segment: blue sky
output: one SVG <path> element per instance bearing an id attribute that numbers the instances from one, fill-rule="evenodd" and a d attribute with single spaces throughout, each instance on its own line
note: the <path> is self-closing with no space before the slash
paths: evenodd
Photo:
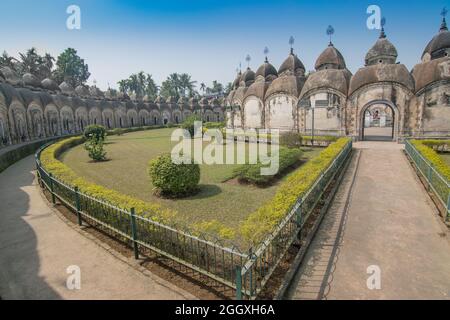
<path id="1" fill-rule="evenodd" d="M 245 56 L 249 53 L 252 58 L 250 65 L 254 70 L 263 62 L 265 45 L 269 48 L 269 60 L 277 69 L 289 53 L 288 39 L 291 35 L 295 37 L 294 49 L 308 70 L 312 70 L 319 54 L 326 48 L 328 41 L 325 31 L 330 24 L 337 30 L 332 41 L 343 54 L 350 70 L 354 73 L 363 65 L 365 54 L 377 39 L 380 31 L 366 29 L 367 7 L 373 4 L 380 6 L 387 20 L 386 33 L 399 52 L 399 61 L 411 69 L 420 59 L 421 53 L 428 42 L 438 31 L 441 18 L 439 14 L 444 6 L 450 7 L 449 1 L 438 0 L 420 1 L 369 1 L 355 0 L 327 1 L 323 0 L 305 1 L 279 0 L 275 1 L 257 0 L 230 0 L 224 1 L 202 0 L 196 1 L 92 0 L 15 0 L 2 3 L 2 17 L 0 21 L 0 49 L 14 55 L 32 46 L 36 46 L 41 53 L 48 52 L 56 56 L 67 47 L 74 47 L 87 62 L 91 73 L 90 84 L 95 79 L 99 88 L 115 87 L 118 80 L 125 78 L 130 74 L 142 70 L 151 74 L 159 84 L 172 72 L 188 72 L 195 80 L 209 84 L 214 80 L 225 83 L 233 80 L 239 63 L 246 67 Z M 73 3 L 81 8 L 81 30 L 67 30 L 66 25 L 66 8 Z"/>

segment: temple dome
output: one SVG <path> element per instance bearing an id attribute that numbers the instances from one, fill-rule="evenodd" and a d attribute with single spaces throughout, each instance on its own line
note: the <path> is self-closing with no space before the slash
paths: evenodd
<path id="1" fill-rule="evenodd" d="M 323 69 L 309 75 L 307 80 L 301 91 L 300 98 L 306 95 L 313 90 L 322 89 L 326 90 L 331 89 L 335 90 L 341 93 L 346 96 L 348 92 L 348 90 L 352 76 L 351 72 L 346 69 Z"/>
<path id="2" fill-rule="evenodd" d="M 70 95 L 75 93 L 75 92 L 74 88 L 67 82 L 65 81 L 61 83 L 59 87 L 62 93 L 68 94 Z"/>
<path id="3" fill-rule="evenodd" d="M 0 68 L 0 71 L 3 75 L 7 83 L 11 84 L 12 85 L 17 85 L 21 84 L 22 80 L 21 79 L 15 72 L 15 71 L 10 68 L 5 66 Z"/>
<path id="4" fill-rule="evenodd" d="M 339 50 L 337 50 L 331 42 L 330 42 L 329 46 L 321 53 L 317 60 L 315 64 L 315 70 L 332 69 L 346 69 L 346 64 L 344 59 L 342 55 Z"/>
<path id="5" fill-rule="evenodd" d="M 47 78 L 43 80 L 42 79 L 41 85 L 44 89 L 52 91 L 60 91 L 60 89 L 56 82 L 48 78 Z"/>
<path id="6" fill-rule="evenodd" d="M 242 78 L 242 73 L 240 70 L 232 84 L 232 89 L 237 89 L 235 88 L 239 87 L 241 76 Z"/>
<path id="7" fill-rule="evenodd" d="M 367 52 L 365 59 L 366 65 L 370 66 L 371 65 L 379 64 L 380 63 L 395 64 L 397 59 L 398 55 L 397 51 L 394 45 L 387 39 L 383 28 L 381 34 L 379 38 L 372 48 Z"/>
<path id="8" fill-rule="evenodd" d="M 40 87 L 41 85 L 41 84 L 37 77 L 30 73 L 25 73 L 22 78 L 24 85 L 34 87 Z"/>
<path id="9" fill-rule="evenodd" d="M 166 99 L 166 103 L 169 104 L 176 104 L 177 102 L 177 101 L 176 97 L 172 96 L 170 96 Z"/>
<path id="10" fill-rule="evenodd" d="M 289 55 L 284 62 L 283 62 L 278 71 L 278 75 L 288 74 L 290 75 L 303 76 L 305 72 L 305 67 L 298 57 L 293 53 L 293 49 L 291 49 L 291 51 Z"/>
<path id="11" fill-rule="evenodd" d="M 272 82 L 269 87 L 265 95 L 267 98 L 271 95 L 280 93 L 290 95 L 296 97 L 298 97 L 301 91 L 306 79 L 305 77 L 298 77 L 294 75 L 285 75 L 279 77 Z"/>
<path id="12" fill-rule="evenodd" d="M 95 86 L 91 86 L 89 89 L 90 95 L 94 97 L 100 97 L 98 98 L 104 97 L 104 95 L 102 91 L 98 88 Z"/>
<path id="13" fill-rule="evenodd" d="M 424 62 L 417 65 L 413 68 L 412 73 L 415 80 L 415 88 L 417 92 L 431 84 L 444 80 L 450 80 L 450 73 L 444 70 L 450 70 L 450 57 L 443 57 L 441 58 L 437 58 L 430 61 Z"/>
<path id="14" fill-rule="evenodd" d="M 274 66 L 268 62 L 267 56 L 265 60 L 265 61 L 258 69 L 256 73 L 256 78 L 261 77 L 262 77 L 267 81 L 273 81 L 277 76 L 278 78 L 278 73 Z"/>
<path id="15" fill-rule="evenodd" d="M 366 85 L 377 83 L 386 82 L 392 82 L 401 84 L 408 88 L 409 90 L 414 91 L 415 84 L 413 79 L 409 71 L 404 65 L 400 64 L 376 64 L 369 66 L 365 67 L 358 70 L 351 80 L 350 84 L 349 95 L 350 95 L 358 89 Z"/>
<path id="16" fill-rule="evenodd" d="M 86 97 L 90 95 L 89 90 L 86 86 L 82 85 L 80 85 L 75 88 L 75 90 L 76 94 L 82 97 Z"/>
<path id="17" fill-rule="evenodd" d="M 113 90 L 109 88 L 105 91 L 105 93 L 104 94 L 107 99 L 113 99 L 117 98 L 117 93 Z"/>
<path id="18" fill-rule="evenodd" d="M 450 50 L 450 33 L 448 30 L 447 25 L 445 19 L 443 19 L 439 33 L 433 37 L 433 39 L 429 42 L 422 55 L 422 60 L 426 61 L 431 59 L 435 59 L 449 56 Z"/>
<path id="19" fill-rule="evenodd" d="M 240 79 L 240 86 L 249 86 L 254 82 L 256 77 L 254 71 L 253 71 L 248 67 L 244 73 L 242 75 Z"/>

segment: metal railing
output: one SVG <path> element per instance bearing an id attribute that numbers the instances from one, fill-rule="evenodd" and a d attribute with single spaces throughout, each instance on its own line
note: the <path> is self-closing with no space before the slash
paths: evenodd
<path id="1" fill-rule="evenodd" d="M 108 232 L 114 237 L 129 244 L 133 249 L 135 258 L 149 251 L 165 257 L 198 272 L 235 290 L 237 299 L 254 299 L 264 286 L 279 263 L 302 229 L 309 216 L 321 199 L 325 190 L 342 167 L 351 152 L 353 143 L 349 142 L 316 181 L 302 199 L 298 199 L 296 204 L 286 217 L 265 241 L 260 244 L 255 250 L 251 249 L 243 254 L 237 246 L 228 246 L 220 240 L 211 241 L 205 237 L 193 235 L 187 231 L 182 231 L 136 214 L 134 208 L 127 210 L 93 197 L 82 192 L 75 186 L 68 185 L 59 180 L 43 168 L 40 161 L 40 154 L 49 144 L 40 148 L 35 155 L 36 165 L 40 185 L 50 193 L 52 201 L 55 205 L 57 199 L 76 214 L 79 225 L 85 222 Z"/>
<path id="2" fill-rule="evenodd" d="M 450 182 L 444 177 L 434 168 L 433 164 L 422 155 L 409 140 L 406 140 L 405 145 L 405 150 L 407 155 L 412 161 L 417 169 L 426 181 L 430 189 L 437 197 L 443 206 L 447 211 L 446 220 L 450 220 Z"/>
<path id="3" fill-rule="evenodd" d="M 332 162 L 303 197 L 298 199 L 296 203 L 279 225 L 254 251 L 249 253 L 249 259 L 241 269 L 236 271 L 241 274 L 241 279 L 238 279 L 237 298 L 243 297 L 254 298 L 260 293 L 271 276 L 290 247 L 301 233 L 309 217 L 323 197 L 325 191 L 348 159 L 352 149 L 352 141 L 349 141 L 340 153 L 336 156 Z"/>

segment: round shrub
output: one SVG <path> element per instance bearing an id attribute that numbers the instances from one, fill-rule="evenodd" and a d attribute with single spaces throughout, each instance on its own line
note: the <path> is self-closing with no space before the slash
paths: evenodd
<path id="1" fill-rule="evenodd" d="M 189 195 L 193 193 L 197 190 L 200 177 L 200 168 L 198 164 L 177 164 L 173 163 L 170 154 L 164 154 L 149 162 L 149 169 L 148 171 L 154 186 L 159 192 L 165 195 L 180 197 Z"/>

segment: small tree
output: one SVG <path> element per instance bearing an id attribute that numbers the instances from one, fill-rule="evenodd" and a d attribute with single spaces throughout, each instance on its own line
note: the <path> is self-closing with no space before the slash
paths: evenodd
<path id="1" fill-rule="evenodd" d="M 202 121 L 201 116 L 196 114 L 193 114 L 191 115 L 185 119 L 181 126 L 184 129 L 188 130 L 192 137 L 193 135 L 194 137 L 194 123 L 197 121 Z"/>
<path id="2" fill-rule="evenodd" d="M 106 135 L 106 131 L 105 127 L 98 125 L 90 125 L 85 128 L 84 133 L 84 137 L 86 138 L 86 142 L 84 146 L 88 153 L 90 158 L 96 161 L 104 161 L 106 158 L 106 152 L 104 149 L 104 142 Z"/>

